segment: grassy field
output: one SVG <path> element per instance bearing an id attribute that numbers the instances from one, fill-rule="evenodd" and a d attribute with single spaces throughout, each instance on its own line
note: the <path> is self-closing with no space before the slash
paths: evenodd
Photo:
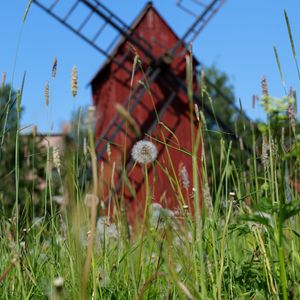
<path id="1" fill-rule="evenodd" d="M 40 198 L 42 208 L 37 212 L 29 197 L 19 200 L 21 138 L 17 129 L 14 143 L 14 185 L 6 188 L 15 190 L 16 198 L 10 214 L 0 212 L 0 299 L 219 299 L 300 299 L 300 233 L 299 174 L 300 152 L 295 108 L 297 103 L 295 93 L 291 92 L 282 99 L 276 99 L 269 95 L 267 81 L 262 79 L 262 95 L 259 100 L 267 115 L 267 122 L 258 124 L 244 123 L 245 129 L 249 131 L 248 140 L 232 141 L 221 132 L 208 130 L 201 108 L 191 104 L 191 122 L 198 118 L 200 124 L 194 134 L 193 149 L 190 155 L 193 165 L 193 174 L 178 174 L 178 179 L 169 174 L 171 181 L 179 183 L 175 190 L 182 190 L 182 182 L 194 188 L 190 200 L 198 213 L 190 214 L 189 207 L 183 207 L 176 213 L 151 202 L 151 185 L 147 180 L 148 167 L 161 168 L 155 161 L 155 145 L 149 145 L 146 155 L 137 148 L 133 156 L 144 168 L 147 204 L 140 228 L 131 229 L 125 221 L 122 209 L 116 210 L 111 218 L 98 213 L 102 203 L 97 187 L 101 184 L 101 171 L 97 172 L 93 130 L 90 125 L 84 137 L 75 129 L 82 142 L 74 144 L 67 154 L 48 148 L 44 161 L 45 177 L 45 189 Z M 74 67 L 72 75 L 72 95 L 76 96 L 78 70 Z M 91 169 L 91 179 L 84 181 L 77 174 Z M 191 87 L 192 67 L 188 59 L 187 70 L 188 86 Z M 297 64 L 291 29 L 286 17 L 294 57 Z M 17 118 L 20 112 L 21 91 L 17 95 Z M 49 101 L 49 85 L 45 90 L 45 102 Z M 61 192 L 60 197 L 55 197 L 54 185 Z M 198 149 L 203 146 L 203 156 L 197 157 Z M 201 171 L 202 188 L 197 187 Z M 205 94 L 206 86 L 202 84 L 199 90 Z M 189 93 L 191 102 L 193 92 L 190 87 Z M 276 55 L 280 73 L 280 61 Z M 198 206 L 202 198 L 202 209 Z M 202 170 L 198 170 L 200 161 Z M 178 193 L 173 197 L 179 199 Z"/>

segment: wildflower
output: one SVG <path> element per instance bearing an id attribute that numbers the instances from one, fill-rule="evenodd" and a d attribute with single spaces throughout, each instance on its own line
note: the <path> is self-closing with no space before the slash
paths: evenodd
<path id="1" fill-rule="evenodd" d="M 118 240 L 119 238 L 119 232 L 115 223 L 110 223 L 108 218 L 106 217 L 100 217 L 97 222 L 96 231 L 96 235 L 97 241 L 101 243 L 102 242 L 106 239 L 113 239 Z"/>
<path id="2" fill-rule="evenodd" d="M 236 194 L 235 192 L 229 192 L 229 196 L 233 198 L 237 195 Z"/>
<path id="3" fill-rule="evenodd" d="M 177 263 L 176 266 L 176 270 L 175 268 L 176 272 L 176 273 L 180 273 L 182 270 L 183 269 L 181 264 Z"/>
<path id="4" fill-rule="evenodd" d="M 152 163 L 157 157 L 157 149 L 155 145 L 152 142 L 144 140 L 140 140 L 142 141 L 138 141 L 134 146 L 131 153 L 133 159 L 137 162 L 141 164 L 145 164 Z"/>
<path id="5" fill-rule="evenodd" d="M 295 122 L 296 118 L 296 113 L 294 103 L 290 103 L 288 106 L 288 108 L 287 112 L 290 123 L 292 126 Z"/>
<path id="6" fill-rule="evenodd" d="M 296 121 L 297 115 L 296 117 L 296 112 L 294 102 L 295 102 L 294 97 L 294 91 L 291 89 L 290 88 L 289 95 L 289 103 L 287 111 L 287 113 L 290 125 L 292 127 L 293 131 L 295 131 Z"/>
<path id="7" fill-rule="evenodd" d="M 104 269 L 100 268 L 98 272 L 98 279 L 100 283 L 100 286 L 103 288 L 107 287 L 109 282 L 109 276 L 108 274 Z"/>
<path id="8" fill-rule="evenodd" d="M 44 218 L 42 217 L 34 217 L 33 219 L 32 226 L 40 226 L 42 223 Z"/>
<path id="9" fill-rule="evenodd" d="M 270 160 L 271 152 L 272 150 L 272 155 L 274 159 L 276 156 L 276 150 L 277 152 L 276 146 L 273 140 L 272 139 L 271 144 L 269 144 L 266 137 L 263 137 L 262 150 L 261 160 L 265 168 L 268 168 L 270 164 Z"/>
<path id="10" fill-rule="evenodd" d="M 96 204 L 96 207 L 99 203 L 99 198 L 96 196 L 92 194 L 86 194 L 84 200 L 85 205 L 88 207 L 92 207 L 94 200 Z"/>
<path id="11" fill-rule="evenodd" d="M 52 197 L 52 200 L 57 203 L 57 204 L 62 205 L 65 203 L 65 200 L 63 196 L 59 195 L 56 195 Z"/>
<path id="12" fill-rule="evenodd" d="M 51 299 L 65 299 L 64 286 L 64 279 L 62 277 L 58 277 L 53 280 L 53 287 L 51 295 Z"/>
<path id="13" fill-rule="evenodd" d="M 261 83 L 262 93 L 263 97 L 267 97 L 269 96 L 268 87 L 267 80 L 265 76 L 264 75 L 261 81 Z"/>
<path id="14" fill-rule="evenodd" d="M 261 160 L 264 167 L 266 168 L 269 166 L 269 162 L 268 145 L 265 137 L 263 137 L 262 150 Z"/>
<path id="15" fill-rule="evenodd" d="M 213 213 L 213 207 L 212 200 L 209 187 L 207 183 L 204 185 L 203 192 L 203 198 L 205 202 L 205 204 L 208 210 L 208 213 L 209 217 L 212 217 Z"/>
<path id="16" fill-rule="evenodd" d="M 72 69 L 71 84 L 71 89 L 73 97 L 75 97 L 77 95 L 78 87 L 78 73 L 77 68 L 75 65 Z"/>
<path id="17" fill-rule="evenodd" d="M 179 173 L 183 187 L 186 189 L 188 189 L 190 184 L 189 177 L 186 167 L 183 163 L 180 163 L 179 168 Z"/>
<path id="18" fill-rule="evenodd" d="M 64 279 L 62 277 L 58 277 L 54 279 L 53 282 L 53 286 L 58 288 L 62 288 L 64 284 Z"/>
<path id="19" fill-rule="evenodd" d="M 52 151 L 53 159 L 53 163 L 56 168 L 60 174 L 60 172 L 61 163 L 59 151 L 57 147 L 53 147 L 53 153 Z"/>
<path id="20" fill-rule="evenodd" d="M 175 215 L 173 211 L 168 209 L 163 208 L 159 203 L 154 203 L 150 206 L 152 206 L 152 210 L 153 212 L 152 216 L 153 226 L 156 228 L 160 229 L 164 227 L 166 225 L 176 226 L 175 219 Z"/>

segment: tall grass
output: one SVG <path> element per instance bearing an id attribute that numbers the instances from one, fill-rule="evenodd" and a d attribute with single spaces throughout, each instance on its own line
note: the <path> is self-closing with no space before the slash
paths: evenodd
<path id="1" fill-rule="evenodd" d="M 44 215 L 30 222 L 22 220 L 19 210 L 18 183 L 19 134 L 16 134 L 15 157 L 16 200 L 14 214 L 9 219 L 1 215 L 0 266 L 0 299 L 92 299 L 276 299 L 300 299 L 300 232 L 298 183 L 299 151 L 296 128 L 281 121 L 286 110 L 274 108 L 274 98 L 265 93 L 260 99 L 268 115 L 268 122 L 262 125 L 259 135 L 252 125 L 251 152 L 246 154 L 242 146 L 239 154 L 231 152 L 236 143 L 220 133 L 220 145 L 210 144 L 211 131 L 207 130 L 203 111 L 193 103 L 193 73 L 192 58 L 187 58 L 187 80 L 193 147 L 191 153 L 187 153 L 192 161 L 191 183 L 194 188 L 192 197 L 182 190 L 176 172 L 168 173 L 169 179 L 175 184 L 176 198 L 194 202 L 195 213 L 191 216 L 179 201 L 180 215 L 176 216 L 167 209 L 151 204 L 150 192 L 152 188 L 148 180 L 148 170 L 145 166 L 146 190 L 146 203 L 142 229 L 136 228 L 134 234 L 128 237 L 128 225 L 124 220 L 123 194 L 119 197 L 122 205 L 117 207 L 114 218 L 97 215 L 98 199 L 103 170 L 98 172 L 94 146 L 94 138 L 91 125 L 85 137 L 76 127 L 76 142 L 66 155 L 59 174 L 64 200 L 58 205 L 53 202 L 51 159 L 48 150 L 45 163 L 47 172 Z M 83 182 L 78 179 L 79 170 L 86 170 L 90 162 L 93 180 Z M 286 127 L 288 136 L 278 134 L 278 126 Z M 115 195 L 113 175 L 109 195 Z M 290 95 L 281 100 L 289 103 L 295 99 Z M 206 88 L 203 82 L 200 87 L 200 95 L 205 94 Z M 220 147 L 220 157 L 215 157 L 214 147 Z M 84 139 L 86 148 L 83 152 L 79 141 Z M 292 35 L 287 15 L 285 14 L 291 39 Z M 278 52 L 274 47 L 277 62 L 280 67 Z M 168 150 L 168 143 L 162 139 L 161 143 Z M 21 91 L 18 95 L 18 111 L 20 107 Z M 159 162 L 153 168 L 164 168 Z M 201 173 L 202 186 L 198 185 Z M 202 156 L 197 155 L 202 146 Z M 172 165 L 171 155 L 167 164 Z M 238 157 L 248 157 L 245 161 Z M 195 127 L 195 118 L 199 126 Z M 122 174 L 123 179 L 129 174 Z"/>

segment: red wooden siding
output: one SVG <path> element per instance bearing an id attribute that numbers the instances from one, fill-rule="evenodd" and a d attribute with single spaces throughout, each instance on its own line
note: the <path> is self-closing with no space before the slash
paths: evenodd
<path id="1" fill-rule="evenodd" d="M 191 157 L 177 149 L 179 148 L 191 152 L 191 128 L 188 101 L 185 94 L 177 92 L 176 98 L 164 113 L 160 120 L 170 131 L 166 130 L 163 125 L 156 125 L 151 135 L 153 143 L 157 145 L 159 153 L 158 162 L 166 169 L 162 170 L 158 165 L 153 169 L 149 164 L 149 179 L 152 190 L 152 202 L 161 202 L 162 206 L 174 209 L 178 208 L 178 192 L 175 184 L 169 181 L 167 173 L 173 178 L 178 175 L 179 165 L 184 164 L 192 181 Z M 144 134 L 150 125 L 156 118 L 154 105 L 158 112 L 176 86 L 170 87 L 164 85 L 163 72 L 150 86 L 153 98 L 146 92 L 141 101 L 131 115 L 139 126 L 142 133 L 141 137 L 137 137 L 132 131 L 128 130 L 128 135 L 126 141 L 124 132 L 119 132 L 111 144 L 111 156 L 109 162 L 107 155 L 103 158 L 105 179 L 107 185 L 103 192 L 107 194 L 111 180 L 111 173 L 113 162 L 115 162 L 115 177 L 116 183 L 121 170 L 124 152 L 124 147 L 129 155 L 134 141 L 145 138 Z M 107 62 L 92 81 L 93 98 L 97 116 L 96 131 L 96 138 L 101 136 L 116 113 L 115 105 L 118 103 L 123 104 L 130 95 L 130 76 L 113 62 Z M 133 26 L 136 32 L 152 45 L 151 53 L 159 59 L 164 56 L 167 49 L 171 49 L 177 42 L 178 38 L 154 8 L 149 5 Z M 133 197 L 130 189 L 126 188 L 126 199 L 127 213 L 131 222 L 143 211 L 145 195 L 144 177 L 142 167 L 137 165 L 130 172 L 129 180 L 137 195 Z M 185 66 L 184 47 L 179 47 L 171 66 L 172 70 L 183 79 L 185 79 Z M 128 54 L 129 47 L 125 40 L 117 48 L 115 53 L 118 60 Z M 188 191 L 182 189 L 187 204 L 191 201 L 192 189 L 192 183 Z M 132 69 L 134 53 L 125 59 L 125 68 Z M 137 70 L 134 79 L 135 86 L 142 77 L 141 71 Z M 144 55 L 137 49 L 139 55 L 145 66 L 150 63 Z M 169 146 L 167 151 L 166 146 L 155 141 L 155 139 L 166 142 Z M 171 166 L 168 154 L 171 158 L 173 166 Z M 102 142 L 98 149 L 106 143 Z M 199 158 L 201 154 L 199 149 Z"/>

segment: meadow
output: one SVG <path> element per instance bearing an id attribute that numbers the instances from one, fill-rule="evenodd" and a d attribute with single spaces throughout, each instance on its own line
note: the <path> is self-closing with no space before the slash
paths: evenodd
<path id="1" fill-rule="evenodd" d="M 22 87 L 14 95 L 10 92 L 9 103 L 15 102 L 14 106 L 6 105 L 4 109 L 1 150 L 2 160 L 9 152 L 12 157 L 11 173 L 5 175 L 13 177 L 12 185 L 1 191 L 1 195 L 13 190 L 12 205 L 0 208 L 0 299 L 219 299 L 300 299 L 300 263 L 299 172 L 300 154 L 296 106 L 296 93 L 292 90 L 279 100 L 269 94 L 266 77 L 262 81 L 262 94 L 257 101 L 266 111 L 266 122 L 255 123 L 237 120 L 237 136 L 242 132 L 248 132 L 247 138 L 234 140 L 217 128 L 209 129 L 201 107 L 193 104 L 193 67 L 188 57 L 187 62 L 187 77 L 190 100 L 191 123 L 198 122 L 197 130 L 193 133 L 192 150 L 189 154 L 194 170 L 189 175 L 184 172 L 169 174 L 171 182 L 175 183 L 174 198 L 178 199 L 179 211 L 174 212 L 156 203 L 151 203 L 151 191 L 154 187 L 146 180 L 149 168 L 162 168 L 156 161 L 155 143 L 149 143 L 142 150 L 137 146 L 133 152 L 134 160 L 143 167 L 146 184 L 145 196 L 146 200 L 145 212 L 139 226 L 131 227 L 126 220 L 122 204 L 123 194 L 115 195 L 112 181 L 110 194 L 117 208 L 112 215 L 106 216 L 100 208 L 104 205 L 99 189 L 102 173 L 96 158 L 92 108 L 88 112 L 88 120 L 85 131 L 80 131 L 81 115 L 72 127 L 72 141 L 64 154 L 48 147 L 36 149 L 34 144 L 29 151 L 29 164 L 26 170 L 22 162 L 24 157 L 23 138 L 20 132 L 19 118 L 21 113 Z M 24 188 L 21 181 L 23 173 L 40 166 L 44 187 L 42 192 L 37 192 L 35 202 L 28 191 L 35 190 L 34 183 Z M 77 68 L 72 71 L 72 94 L 76 98 L 77 80 Z M 6 128 L 11 108 L 15 112 L 16 127 Z M 286 14 L 286 21 L 296 65 L 297 61 L 291 28 Z M 199 80 L 199 94 L 207 97 L 207 88 L 204 81 Z M 194 208 L 182 205 L 181 199 L 191 201 Z M 49 100 L 49 87 L 45 86 L 45 106 Z M 188 186 L 193 186 L 193 195 L 186 194 L 184 189 Z M 280 61 L 275 48 L 275 54 L 281 75 Z M 11 147 L 3 147 L 10 137 Z M 52 74 L 55 78 L 56 65 L 54 61 Z M 214 99 L 208 99 L 213 109 Z M 203 152 L 199 158 L 199 147 Z M 169 147 L 165 141 L 159 142 Z"/>

